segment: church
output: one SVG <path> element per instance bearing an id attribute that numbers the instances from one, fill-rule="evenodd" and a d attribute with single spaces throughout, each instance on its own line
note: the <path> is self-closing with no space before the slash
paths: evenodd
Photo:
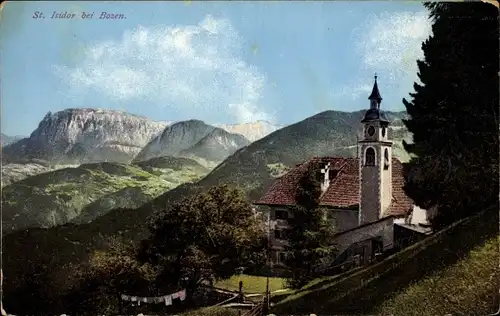
<path id="1" fill-rule="evenodd" d="M 314 157 L 300 164 L 275 181 L 259 200 L 253 203 L 258 209 L 268 214 L 272 260 L 274 266 L 284 265 L 286 235 L 289 228 L 288 219 L 293 217 L 293 213 L 289 208 L 295 205 L 295 197 L 300 178 L 313 166 L 320 166 L 321 170 L 315 170 L 321 177 L 321 189 L 320 206 L 329 210 L 327 216 L 332 220 L 336 234 L 333 243 L 339 247 L 336 257 L 318 270 L 326 270 L 355 261 L 357 265 L 371 262 L 378 255 L 392 251 L 399 244 L 400 248 L 431 233 L 429 222 L 433 212 L 418 208 L 404 192 L 403 164 L 392 155 L 392 142 L 389 137 L 389 127 L 390 123 L 385 114 L 380 108 L 382 100 L 375 75 L 374 86 L 368 99 L 370 104 L 361 122 L 363 129 L 363 135 L 358 142 L 358 157 Z"/>

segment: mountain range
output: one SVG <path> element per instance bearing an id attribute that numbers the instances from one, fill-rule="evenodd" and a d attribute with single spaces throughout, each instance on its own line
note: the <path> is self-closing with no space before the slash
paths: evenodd
<path id="1" fill-rule="evenodd" d="M 238 149 L 249 144 L 249 139 L 258 139 L 279 128 L 263 121 L 253 123 L 213 126 L 198 120 L 192 120 L 176 122 L 155 122 L 143 117 L 115 110 L 91 109 L 69 109 L 52 114 L 49 111 L 29 137 L 20 139 L 1 134 L 6 144 L 3 150 L 2 186 L 41 173 L 83 163 L 106 162 L 128 163 L 157 157 L 168 156 L 189 157 L 211 169 Z M 241 135 L 230 131 L 241 131 Z"/>
<path id="2" fill-rule="evenodd" d="M 0 143 L 1 147 L 3 147 L 16 142 L 20 140 L 25 137 L 19 136 L 9 136 L 2 133 L 0 133 Z"/>
<path id="3" fill-rule="evenodd" d="M 213 166 L 220 162 L 240 148 L 249 144 L 251 142 L 242 135 L 228 132 L 223 129 L 209 125 L 199 120 L 189 120 L 175 123 L 165 129 L 162 133 L 151 140 L 138 154 L 133 161 L 138 161 L 165 156 L 173 156 L 188 157 L 199 161 L 203 164 Z"/>
<path id="4" fill-rule="evenodd" d="M 41 121 L 36 129 L 26 138 L 12 137 L 2 134 L 4 144 L 3 153 L 3 163 L 23 163 L 30 162 L 35 159 L 45 161 L 53 165 L 97 162 L 108 161 L 124 163 L 129 163 L 133 160 L 138 161 L 165 155 L 170 156 L 179 155 L 184 149 L 188 155 L 193 151 L 199 153 L 202 146 L 213 145 L 218 141 L 220 147 L 226 155 L 218 155 L 218 157 L 200 157 L 210 159 L 214 162 L 219 162 L 237 149 L 280 128 L 264 121 L 249 123 L 226 125 L 209 125 L 199 120 L 189 120 L 172 123 L 168 122 L 156 122 L 143 117 L 115 110 L 91 109 L 79 109 L 66 110 L 53 113 L 49 112 Z"/>
<path id="5" fill-rule="evenodd" d="M 115 110 L 87 109 L 69 109 L 54 113 L 48 112 L 30 136 L 4 147 L 2 156 L 4 163 L 30 161 L 34 159 L 39 159 L 47 161 L 53 164 L 67 164 L 110 161 L 129 163 L 151 139 L 160 133 L 166 126 L 166 122 L 154 122 L 146 118 Z"/>

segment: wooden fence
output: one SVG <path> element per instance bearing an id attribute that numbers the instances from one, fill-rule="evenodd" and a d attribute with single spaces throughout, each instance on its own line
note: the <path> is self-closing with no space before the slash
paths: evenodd
<path id="1" fill-rule="evenodd" d="M 240 316 L 261 316 L 263 315 L 264 307 L 264 301 L 257 304 L 250 310 L 243 313 L 240 312 Z"/>

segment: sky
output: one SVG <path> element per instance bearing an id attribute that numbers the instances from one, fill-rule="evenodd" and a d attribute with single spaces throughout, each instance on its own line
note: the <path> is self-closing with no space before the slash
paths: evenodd
<path id="1" fill-rule="evenodd" d="M 116 1 L 88 2 L 39 2 L 9 1 L 3 5 L 0 18 L 1 116 L 1 130 L 4 134 L 29 136 L 48 111 L 55 112 L 69 108 L 93 108 L 116 109 L 148 117 L 156 121 L 173 121 L 199 119 L 211 124 L 242 123 L 263 120 L 276 124 L 291 124 L 326 110 L 353 111 L 368 108 L 368 99 L 376 72 L 384 110 L 403 111 L 402 98 L 409 96 L 417 79 L 417 60 L 422 58 L 421 45 L 432 33 L 428 12 L 419 2 L 411 1 L 303 1 L 232 1 L 120 2 Z M 53 11 L 76 14 L 72 19 L 51 19 Z M 116 14 L 123 19 L 100 19 L 101 13 Z M 82 12 L 93 13 L 92 18 L 82 19 Z"/>

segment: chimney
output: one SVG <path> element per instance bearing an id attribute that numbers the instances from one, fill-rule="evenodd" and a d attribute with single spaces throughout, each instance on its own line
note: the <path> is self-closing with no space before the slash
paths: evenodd
<path id="1" fill-rule="evenodd" d="M 321 186 L 321 190 L 322 194 L 328 189 L 330 181 L 330 162 L 329 162 L 321 169 L 321 173 L 323 174 Z"/>

